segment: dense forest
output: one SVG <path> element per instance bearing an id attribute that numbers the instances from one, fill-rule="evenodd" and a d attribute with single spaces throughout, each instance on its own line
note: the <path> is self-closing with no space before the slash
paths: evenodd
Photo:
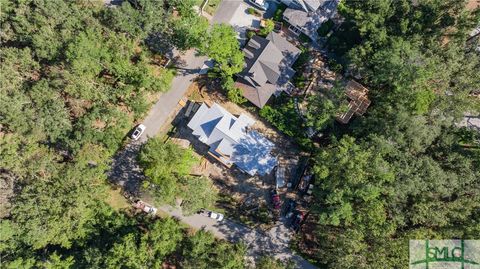
<path id="1" fill-rule="evenodd" d="M 194 13 L 188 1 L 148 1 L 126 2 L 118 8 L 105 8 L 103 1 L 79 1 L 45 0 L 18 1 L 2 0 L 0 4 L 1 9 L 0 152 L 0 260 L 2 268 L 159 268 L 173 264 L 185 268 L 245 268 L 245 247 L 215 240 L 212 235 L 204 231 L 192 232 L 171 218 L 157 220 L 114 210 L 105 202 L 108 187 L 106 172 L 109 168 L 112 155 L 122 146 L 125 136 L 139 118 L 143 117 L 158 93 L 168 89 L 175 71 L 160 68 L 157 59 L 174 46 L 184 50 L 196 45 L 202 32 L 209 25 Z M 269 258 L 263 258 L 258 267 L 269 268 L 282 265 Z M 181 16 L 172 16 L 174 6 Z"/>
<path id="2" fill-rule="evenodd" d="M 0 260 L 2 268 L 156 268 L 172 265 L 181 268 L 245 268 L 246 246 L 219 241 L 205 231 L 193 232 L 170 218 L 155 219 L 115 210 L 106 203 L 109 186 L 107 176 L 113 154 L 124 145 L 126 133 L 143 117 L 160 92 L 167 91 L 176 71 L 160 67 L 161 58 L 175 48 L 181 50 L 195 48 L 217 61 L 214 75 L 219 75 L 230 99 L 244 102 L 232 86 L 232 75 L 242 70 L 243 57 L 230 26 L 218 25 L 207 32 L 208 23 L 192 10 L 193 0 L 142 0 L 126 2 L 115 8 L 106 8 L 103 1 L 23 0 L 0 0 L 1 41 L 0 64 Z M 473 95 L 480 89 L 480 55 L 466 42 L 470 31 L 480 22 L 480 11 L 467 11 L 464 1 L 345 0 L 338 6 L 344 21 L 329 40 L 329 48 L 346 70 L 358 77 L 370 89 L 371 107 L 364 117 L 355 119 L 348 127 L 335 129 L 326 143 L 313 150 L 316 180 L 311 215 L 317 222 L 317 246 L 312 258 L 328 268 L 407 268 L 408 240 L 420 238 L 459 238 L 480 239 L 480 133 L 457 126 L 465 113 L 480 113 L 480 100 Z M 188 153 L 152 138 L 141 151 L 139 159 L 150 181 L 170 186 L 157 195 L 169 203 L 179 193 L 212 188 L 203 181 L 186 183 L 178 179 L 178 170 L 190 161 Z M 203 200 L 193 199 L 185 204 L 190 212 L 213 202 L 214 192 Z M 283 268 L 283 264 L 265 256 L 257 263 L 258 268 Z M 164 159 L 175 155 L 179 159 Z"/>
<path id="3" fill-rule="evenodd" d="M 470 32 L 480 23 L 480 10 L 470 11 L 465 8 L 466 2 L 455 0 L 436 1 L 380 0 L 350 1 L 341 1 L 339 12 L 346 19 L 332 38 L 330 48 L 351 73 L 361 76 L 361 82 L 369 86 L 372 105 L 365 117 L 355 120 L 348 129 L 337 132 L 332 138 L 330 144 L 315 152 L 317 181 L 315 192 L 314 214 L 318 221 L 318 244 L 315 259 L 331 268 L 408 268 L 408 239 L 480 238 L 480 134 L 475 131 L 457 126 L 465 113 L 480 114 L 480 101 L 476 95 L 480 88 L 480 54 L 466 42 Z"/>

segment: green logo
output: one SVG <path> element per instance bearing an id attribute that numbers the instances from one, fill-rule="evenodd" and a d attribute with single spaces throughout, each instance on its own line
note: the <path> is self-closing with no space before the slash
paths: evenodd
<path id="1" fill-rule="evenodd" d="M 410 269 L 472 269 L 476 268 L 480 269 L 480 240 L 410 240 Z"/>

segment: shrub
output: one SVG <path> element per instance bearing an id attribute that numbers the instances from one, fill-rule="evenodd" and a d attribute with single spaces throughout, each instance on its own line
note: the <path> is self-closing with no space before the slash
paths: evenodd
<path id="1" fill-rule="evenodd" d="M 263 36 L 267 36 L 270 32 L 272 32 L 275 26 L 275 22 L 273 20 L 269 19 L 267 20 L 265 20 L 265 27 L 263 28 L 259 31 L 259 35 Z"/>
<path id="2" fill-rule="evenodd" d="M 233 88 L 227 90 L 227 96 L 229 100 L 237 104 L 242 104 L 246 102 L 247 100 L 243 95 L 241 89 L 233 87 Z"/>
<path id="3" fill-rule="evenodd" d="M 287 7 L 285 4 L 281 3 L 277 8 L 277 9 L 274 14 L 272 19 L 275 21 L 282 22 L 283 20 L 283 13 Z"/>
<path id="4" fill-rule="evenodd" d="M 307 43 L 311 41 L 310 37 L 309 37 L 306 35 L 302 33 L 301 33 L 299 37 L 299 40 L 303 43 Z"/>
<path id="5" fill-rule="evenodd" d="M 250 39 L 257 33 L 255 31 L 251 30 L 247 30 L 246 35 L 248 39 Z"/>

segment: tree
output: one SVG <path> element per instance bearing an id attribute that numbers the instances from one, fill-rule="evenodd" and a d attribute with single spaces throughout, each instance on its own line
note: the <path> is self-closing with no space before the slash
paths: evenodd
<path id="1" fill-rule="evenodd" d="M 186 177 L 182 178 L 182 195 L 183 199 L 182 204 L 182 211 L 186 214 L 190 214 L 196 212 L 202 208 L 212 208 L 217 200 L 217 191 L 210 178 L 204 177 L 196 177 Z"/>
<path id="2" fill-rule="evenodd" d="M 336 85 L 320 95 L 313 95 L 307 98 L 307 106 L 305 115 L 306 121 L 306 125 L 310 127 L 314 128 L 314 130 L 320 130 L 332 124 L 336 116 L 344 112 L 348 109 L 348 104 L 346 99 L 344 86 Z"/>
<path id="3" fill-rule="evenodd" d="M 242 104 L 248 101 L 247 100 L 245 97 L 244 97 L 241 89 L 234 87 L 232 88 L 227 88 L 227 96 L 229 100 L 237 104 Z"/>
<path id="4" fill-rule="evenodd" d="M 239 43 L 236 36 L 236 33 L 232 27 L 224 24 L 215 24 L 208 33 L 206 41 L 202 43 L 199 49 L 200 53 L 209 57 L 215 61 L 215 66 L 214 68 L 215 72 L 219 73 L 227 90 L 231 89 L 234 84 L 229 81 L 232 81 L 232 76 L 242 71 L 244 64 L 244 56 L 239 47 Z"/>
<path id="5" fill-rule="evenodd" d="M 192 154 L 191 149 L 184 149 L 175 144 L 168 142 L 164 143 L 160 138 L 152 138 L 143 146 L 139 156 L 139 163 L 143 168 L 149 182 L 155 185 L 154 189 L 158 197 L 162 200 L 171 203 L 180 193 L 180 179 L 188 175 L 193 165 L 199 160 Z"/>
<path id="6" fill-rule="evenodd" d="M 290 262 L 285 263 L 270 256 L 262 256 L 259 260 L 256 266 L 256 268 L 261 269 L 287 269 L 294 268 L 292 263 Z"/>

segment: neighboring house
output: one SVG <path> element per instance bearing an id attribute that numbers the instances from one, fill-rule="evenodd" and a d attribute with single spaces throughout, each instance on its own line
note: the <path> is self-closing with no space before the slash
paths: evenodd
<path id="1" fill-rule="evenodd" d="M 347 84 L 345 93 L 350 101 L 349 100 L 348 110 L 342 114 L 337 116 L 337 121 L 345 124 L 349 122 L 353 115 L 361 116 L 365 113 L 371 102 L 368 98 L 368 89 L 363 86 L 354 80 L 350 80 Z"/>
<path id="2" fill-rule="evenodd" d="M 289 7 L 283 12 L 283 19 L 290 24 L 289 29 L 292 32 L 297 35 L 304 34 L 314 41 L 318 39 L 317 29 L 321 26 L 322 23 L 335 16 L 337 12 L 337 7 L 340 0 L 280 0 Z"/>
<path id="3" fill-rule="evenodd" d="M 209 146 L 209 155 L 221 162 L 229 168 L 234 164 L 243 171 L 253 176 L 254 174 L 264 175 L 270 173 L 273 168 L 277 165 L 277 160 L 270 153 L 274 146 L 273 143 L 255 131 L 249 130 L 249 126 L 253 125 L 255 121 L 246 115 L 242 114 L 238 117 L 236 117 L 219 105 L 215 103 L 210 107 L 203 103 L 189 122 L 187 126 L 193 130 L 193 134 L 203 143 Z"/>
<path id="4" fill-rule="evenodd" d="M 236 87 L 241 89 L 244 96 L 251 102 L 261 109 L 264 106 L 272 95 L 276 92 L 291 90 L 294 87 L 289 81 L 293 76 L 295 72 L 291 67 L 298 57 L 301 51 L 278 33 L 272 32 L 265 38 L 258 36 L 253 36 L 243 50 L 245 55 L 246 68 L 237 75 Z"/>

